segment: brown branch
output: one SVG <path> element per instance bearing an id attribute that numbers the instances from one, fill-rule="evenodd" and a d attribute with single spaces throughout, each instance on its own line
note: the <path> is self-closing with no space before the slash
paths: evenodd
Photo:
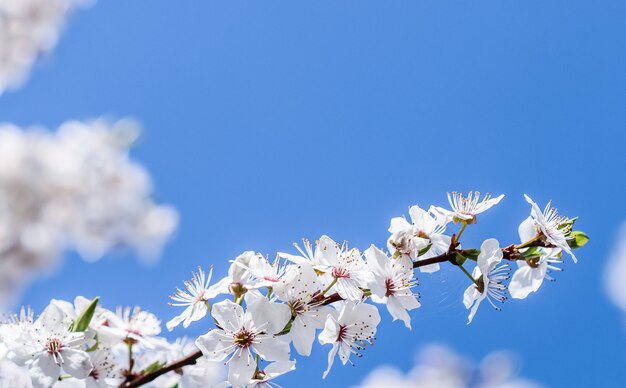
<path id="1" fill-rule="evenodd" d="M 183 358 L 169 364 L 159 369 L 139 377 L 129 382 L 124 383 L 120 385 L 120 388 L 132 388 L 139 387 L 152 381 L 164 374 L 168 373 L 168 372 L 177 370 L 186 366 L 195 364 L 197 359 L 201 357 L 202 355 L 201 351 L 199 350 Z"/>

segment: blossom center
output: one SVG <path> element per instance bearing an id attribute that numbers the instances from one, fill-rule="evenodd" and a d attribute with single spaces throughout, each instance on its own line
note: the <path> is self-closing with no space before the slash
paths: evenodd
<path id="1" fill-rule="evenodd" d="M 384 296 L 389 297 L 395 294 L 396 290 L 396 286 L 392 278 L 386 278 L 385 281 L 386 295 Z"/>
<path id="2" fill-rule="evenodd" d="M 241 348 L 247 348 L 253 343 L 254 339 L 254 335 L 255 334 L 250 331 L 245 329 L 240 330 L 234 334 L 234 340 L 235 344 Z"/>
<path id="3" fill-rule="evenodd" d="M 63 346 L 60 340 L 56 338 L 51 338 L 49 339 L 48 339 L 45 345 L 45 348 L 49 354 L 56 354 L 60 352 L 63 347 Z"/>
<path id="4" fill-rule="evenodd" d="M 350 278 L 350 273 L 346 268 L 340 267 L 333 267 L 332 272 L 332 276 L 335 278 Z"/>
<path id="5" fill-rule="evenodd" d="M 296 299 L 288 302 L 288 305 L 291 311 L 292 316 L 296 316 L 306 311 L 306 304 L 301 300 L 303 299 Z"/>
<path id="6" fill-rule="evenodd" d="M 347 332 L 347 327 L 343 325 L 341 325 L 339 329 L 337 339 L 336 341 L 339 342 L 344 340 Z"/>

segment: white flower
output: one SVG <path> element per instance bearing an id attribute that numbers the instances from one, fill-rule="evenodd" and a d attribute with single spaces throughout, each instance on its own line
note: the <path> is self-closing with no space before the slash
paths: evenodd
<path id="1" fill-rule="evenodd" d="M 218 294 L 216 287 L 210 287 L 210 283 L 212 276 L 212 266 L 207 277 L 203 270 L 199 267 L 197 273 L 193 273 L 193 278 L 189 281 L 185 281 L 186 292 L 177 288 L 177 293 L 169 297 L 175 302 L 169 304 L 175 306 L 187 306 L 185 310 L 179 315 L 170 320 L 166 325 L 167 329 L 171 331 L 182 322 L 186 329 L 190 323 L 200 320 L 206 315 L 209 308 L 208 300 L 215 298 Z"/>
<path id="2" fill-rule="evenodd" d="M 518 270 L 514 273 L 509 286 L 509 291 L 512 297 L 518 299 L 524 299 L 532 292 L 536 292 L 540 287 L 545 279 L 554 280 L 549 273 L 551 271 L 560 271 L 562 270 L 554 265 L 562 263 L 560 256 L 561 249 L 555 248 L 549 248 L 537 247 L 536 250 L 539 255 L 538 258 L 529 260 L 517 260 Z M 519 229 L 520 238 L 522 242 L 528 241 L 535 237 L 537 233 L 532 218 L 530 217 L 520 224 Z M 520 250 L 525 251 L 526 249 Z"/>
<path id="3" fill-rule="evenodd" d="M 252 276 L 248 268 L 252 260 L 263 257 L 261 255 L 252 251 L 246 251 L 237 257 L 235 260 L 231 261 L 231 265 L 229 268 L 228 275 L 217 282 L 212 289 L 221 294 L 237 294 L 246 292 L 257 287 L 256 282 L 253 281 Z"/>
<path id="4" fill-rule="evenodd" d="M 332 344 L 332 348 L 329 353 L 328 360 L 328 367 L 323 375 L 323 379 L 327 376 L 333 364 L 335 356 L 339 353 L 340 359 L 344 365 L 348 362 L 351 354 L 353 353 L 360 357 L 359 351 L 368 343 L 372 345 L 376 330 L 381 319 L 377 308 L 371 304 L 359 303 L 352 301 L 348 301 L 342 304 L 338 318 L 330 314 L 326 321 L 324 329 L 320 334 L 318 338 L 321 344 Z"/>
<path id="5" fill-rule="evenodd" d="M 61 371 L 74 377 L 81 379 L 87 378 L 93 367 L 88 354 L 81 347 L 86 344 L 87 339 L 84 332 L 70 332 L 66 324 L 66 318 L 62 310 L 55 305 L 50 304 L 33 325 L 33 330 L 24 333 L 10 348 L 9 358 L 19 365 L 27 365 L 35 387 L 49 387 L 60 377 Z"/>
<path id="6" fill-rule="evenodd" d="M 315 250 L 314 250 L 309 240 L 305 239 L 303 240 L 304 250 L 295 243 L 293 244 L 301 254 L 301 256 L 280 252 L 277 254 L 281 257 L 291 261 L 296 264 L 306 263 L 313 266 L 313 268 L 324 273 L 329 270 L 326 259 L 324 257 L 328 251 L 334 251 L 338 249 L 337 243 L 329 237 L 325 235 L 322 235 L 315 245 Z"/>
<path id="7" fill-rule="evenodd" d="M 321 278 L 322 282 L 322 286 L 329 286 L 333 285 L 334 289 L 343 299 L 358 300 L 362 299 L 363 292 L 359 287 L 366 287 L 368 281 L 371 277 L 363 260 L 360 253 L 357 249 L 348 249 L 347 244 L 340 245 L 324 234 L 316 244 L 316 248 L 314 252 L 309 242 L 305 239 L 305 247 L 306 251 L 304 251 L 294 244 L 303 256 L 292 255 L 284 253 L 279 253 L 279 256 L 286 258 L 296 264 L 306 264 L 312 266 L 316 271 L 325 274 Z"/>
<path id="8" fill-rule="evenodd" d="M 267 259 L 260 255 L 255 255 L 250 260 L 247 269 L 254 279 L 256 288 L 265 287 L 272 287 L 276 285 L 284 274 L 286 270 L 286 266 L 279 264 L 278 258 L 271 264 Z"/>
<path id="9" fill-rule="evenodd" d="M 494 304 L 493 299 L 502 303 L 506 298 L 506 286 L 502 283 L 509 278 L 509 268 L 508 264 L 498 265 L 503 258 L 503 254 L 496 239 L 488 239 L 483 242 L 480 253 L 477 260 L 477 265 L 474 270 L 472 276 L 476 281 L 477 284 L 471 284 L 464 293 L 463 302 L 466 308 L 471 310 L 469 315 L 468 324 L 471 323 L 480 303 L 486 298 L 497 311 L 501 309 Z"/>
<path id="10" fill-rule="evenodd" d="M 37 59 L 53 50 L 61 33 L 67 18 L 77 7 L 89 2 L 82 0 L 2 0 L 0 4 L 0 49 L 0 96 L 6 89 L 18 89 L 27 79 L 31 68 Z"/>
<path id="11" fill-rule="evenodd" d="M 85 382 L 87 388 L 103 388 L 118 387 L 122 381 L 118 365 L 114 357 L 109 349 L 104 348 L 88 353 L 90 357 L 93 368 Z"/>
<path id="12" fill-rule="evenodd" d="M 112 344 L 115 340 L 139 344 L 147 348 L 152 349 L 162 345 L 164 340 L 156 336 L 161 332 L 160 321 L 155 315 L 146 311 L 142 311 L 138 306 L 133 309 L 129 307 L 124 308 L 118 307 L 115 314 L 108 312 L 106 324 L 101 327 L 99 333 L 99 340 L 102 336 L 108 340 L 104 341 L 107 345 Z"/>
<path id="13" fill-rule="evenodd" d="M 412 261 L 406 256 L 402 256 L 395 258 L 390 258 L 382 251 L 373 245 L 363 253 L 366 258 L 367 264 L 374 277 L 369 285 L 372 295 L 372 300 L 377 303 L 385 303 L 389 312 L 392 316 L 394 320 L 400 319 L 404 322 L 407 328 L 411 328 L 410 322 L 411 320 L 407 311 L 420 307 L 420 303 L 411 289 L 417 282 L 414 276 L 413 265 Z"/>
<path id="14" fill-rule="evenodd" d="M 267 366 L 257 371 L 254 377 L 247 386 L 247 388 L 270 388 L 275 387 L 279 388 L 278 384 L 271 383 L 270 380 L 274 379 L 291 371 L 295 370 L 296 361 L 280 361 L 271 363 Z"/>
<path id="15" fill-rule="evenodd" d="M 321 306 L 319 302 L 313 302 L 314 297 L 319 296 L 320 286 L 315 272 L 312 266 L 308 263 L 297 264 L 289 267 L 279 286 L 275 286 L 275 293 L 278 298 L 283 301 L 289 306 L 293 320 L 289 335 L 293 342 L 294 346 L 298 353 L 304 356 L 309 356 L 311 352 L 312 344 L 315 338 L 315 331 L 324 327 L 324 323 L 328 315 L 336 311 L 328 306 Z"/>
<path id="16" fill-rule="evenodd" d="M 262 359 L 270 361 L 288 361 L 290 355 L 289 344 L 274 335 L 282 330 L 292 315 L 287 306 L 269 302 L 266 298 L 259 298 L 259 303 L 249 303 L 246 313 L 241 306 L 228 300 L 215 304 L 212 309 L 212 315 L 221 329 L 212 330 L 196 339 L 196 344 L 209 361 L 223 361 L 230 355 L 232 355 L 227 362 L 229 367 L 228 380 L 234 387 L 242 387 L 248 384 L 253 377 L 257 365 L 253 353 L 258 354 Z"/>
<path id="17" fill-rule="evenodd" d="M 475 223 L 477 215 L 484 212 L 501 201 L 504 197 L 504 195 L 492 198 L 490 194 L 486 194 L 482 201 L 480 198 L 480 193 L 470 191 L 466 198 L 462 194 L 457 192 L 447 193 L 448 199 L 452 211 L 439 207 L 434 208 L 442 214 L 446 215 L 453 222 L 464 221 L 470 224 Z"/>
<path id="18" fill-rule="evenodd" d="M 561 226 L 569 220 L 565 217 L 560 216 L 557 209 L 551 207 L 551 202 L 548 203 L 542 212 L 538 206 L 528 195 L 524 194 L 525 199 L 531 206 L 531 217 L 534 223 L 537 232 L 543 234 L 549 243 L 566 252 L 571 256 L 574 262 L 577 262 L 577 259 L 568 245 L 567 240 L 569 238 L 570 228 Z"/>
<path id="19" fill-rule="evenodd" d="M 448 219 L 433 211 L 432 206 L 430 211 L 426 211 L 415 205 L 408 210 L 412 220 L 410 224 L 404 217 L 397 217 L 392 219 L 389 229 L 391 236 L 388 240 L 388 250 L 396 256 L 400 254 L 409 256 L 412 260 L 424 259 L 436 256 L 444 253 L 449 249 L 451 241 L 450 237 L 443 234 L 445 232 Z M 420 267 L 420 271 L 428 273 L 439 271 L 440 265 L 436 263 Z"/>
<path id="20" fill-rule="evenodd" d="M 178 216 L 172 207 L 156 205 L 151 198 L 153 188 L 147 171 L 128 156 L 129 149 L 139 130 L 137 124 L 128 120 L 121 120 L 115 123 L 100 120 L 91 122 L 70 121 L 62 124 L 56 132 L 48 132 L 41 129 L 23 129 L 10 124 L 0 124 L 0 154 L 2 158 L 0 165 L 0 310 L 7 305 L 24 283 L 40 272 L 53 266 L 62 256 L 63 249 L 77 250 L 85 259 L 93 261 L 114 250 L 131 248 L 146 256 L 154 256 L 176 228 Z M 4 24 L 2 9 L 7 3 L 45 3 L 41 0 L 0 1 L 0 32 Z M 0 62 L 2 62 L 2 38 L 0 33 Z M 53 4 L 62 0 L 48 0 Z"/>
<path id="21" fill-rule="evenodd" d="M 329 239 L 333 243 L 324 246 L 323 253 L 320 258 L 321 266 L 327 270 L 323 277 L 327 286 L 333 285 L 331 289 L 338 293 L 342 299 L 358 301 L 363 298 L 363 290 L 360 288 L 366 288 L 372 277 L 362 256 L 359 250 L 355 248 L 349 249 L 346 244 L 340 245 Z"/>

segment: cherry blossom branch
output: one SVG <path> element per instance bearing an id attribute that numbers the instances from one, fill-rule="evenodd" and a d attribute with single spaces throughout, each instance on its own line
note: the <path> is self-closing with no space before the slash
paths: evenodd
<path id="1" fill-rule="evenodd" d="M 142 386 L 169 372 L 178 370 L 185 366 L 195 364 L 197 359 L 202 356 L 201 351 L 196 351 L 183 358 L 166 365 L 159 369 L 138 377 L 131 381 L 123 383 L 119 388 L 133 388 Z M 457 250 L 455 246 L 459 245 L 454 238 L 450 250 L 443 254 L 426 259 L 413 262 L 413 268 L 417 268 L 433 264 L 448 262 L 456 266 L 460 265 L 455 261 L 458 254 L 462 255 L 471 250 Z M 502 249 L 504 258 L 511 261 L 524 259 L 514 244 Z M 321 305 L 328 305 L 343 300 L 337 292 L 326 297 L 322 297 L 312 300 L 313 303 L 318 303 Z M 548 246 L 540 241 L 533 241 L 525 247 L 538 246 Z"/>

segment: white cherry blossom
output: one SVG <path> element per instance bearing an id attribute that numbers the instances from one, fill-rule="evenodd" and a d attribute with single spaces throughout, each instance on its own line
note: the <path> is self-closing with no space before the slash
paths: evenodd
<path id="1" fill-rule="evenodd" d="M 407 328 L 411 328 L 411 320 L 408 311 L 421 307 L 417 296 L 413 293 L 412 288 L 418 283 L 414 276 L 413 263 L 409 258 L 403 255 L 396 258 L 390 258 L 382 251 L 373 245 L 364 252 L 366 258 L 367 264 L 374 276 L 369 285 L 372 295 L 372 300 L 377 303 L 381 303 L 385 304 L 394 321 L 398 319 L 402 320 Z"/>
<path id="2" fill-rule="evenodd" d="M 101 327 L 99 333 L 99 339 L 108 345 L 121 341 L 136 344 L 152 349 L 163 345 L 163 340 L 157 335 L 161 333 L 160 320 L 152 313 L 141 310 L 138 306 L 132 309 L 129 307 L 124 308 L 118 307 L 115 313 L 108 312 L 106 319 L 106 324 Z"/>
<path id="3" fill-rule="evenodd" d="M 228 275 L 216 283 L 212 289 L 221 294 L 237 294 L 246 292 L 257 287 L 256 283 L 253 279 L 251 274 L 248 268 L 251 261 L 263 256 L 253 251 L 245 251 L 234 260 L 232 260 L 229 268 Z"/>
<path id="4" fill-rule="evenodd" d="M 500 202 L 504 197 L 504 195 L 492 198 L 490 194 L 486 194 L 482 200 L 480 198 L 480 193 L 470 191 L 465 198 L 462 193 L 456 192 L 448 193 L 447 196 L 452 211 L 439 207 L 434 208 L 442 214 L 448 217 L 450 221 L 458 222 L 460 221 L 464 221 L 469 224 L 475 223 L 477 215 L 484 212 Z"/>
<path id="5" fill-rule="evenodd" d="M 328 356 L 328 366 L 323 375 L 323 379 L 327 376 L 331 369 L 336 355 L 339 354 L 340 360 L 344 365 L 350 361 L 350 354 L 361 355 L 359 351 L 363 348 L 365 344 L 372 344 L 379 323 L 381 319 L 377 308 L 370 304 L 348 301 L 341 304 L 337 318 L 333 315 L 329 315 L 326 321 L 324 329 L 319 335 L 318 339 L 321 344 L 333 344 Z"/>
<path id="6" fill-rule="evenodd" d="M 478 257 L 476 266 L 472 274 L 477 284 L 471 284 L 466 290 L 463 297 L 463 302 L 466 308 L 471 310 L 468 319 L 468 324 L 471 323 L 481 302 L 485 299 L 497 310 L 501 309 L 493 303 L 492 299 L 501 302 L 506 301 L 506 286 L 503 282 L 509 278 L 509 268 L 508 264 L 499 265 L 503 257 L 503 254 L 496 239 L 488 239 L 483 242 L 481 246 L 481 251 Z"/>
<path id="7" fill-rule="evenodd" d="M 311 352 L 312 345 L 315 339 L 315 331 L 324 327 L 325 320 L 329 314 L 333 314 L 335 310 L 327 306 L 320 305 L 321 302 L 314 302 L 314 298 L 319 297 L 320 287 L 315 271 L 310 263 L 301 263 L 290 267 L 281 281 L 280 285 L 275 287 L 275 295 L 289 306 L 293 320 L 289 335 L 293 342 L 295 349 L 300 355 L 309 356 Z"/>
<path id="8" fill-rule="evenodd" d="M 516 260 L 518 268 L 513 275 L 509 287 L 509 291 L 512 297 L 518 299 L 524 299 L 532 292 L 536 292 L 543 283 L 544 279 L 554 280 L 549 273 L 552 271 L 561 271 L 562 269 L 556 266 L 562 262 L 559 248 L 551 248 L 537 247 L 535 249 L 540 257 L 530 260 Z M 535 237 L 537 233 L 535 229 L 533 219 L 530 217 L 520 224 L 519 229 L 520 240 L 523 242 L 528 241 Z M 522 253 L 529 248 L 523 248 Z"/>
<path id="9" fill-rule="evenodd" d="M 362 256 L 359 250 L 355 248 L 348 248 L 346 243 L 340 245 L 331 240 L 335 244 L 329 244 L 324 246 L 322 255 L 320 260 L 326 271 L 323 277 L 323 283 L 339 294 L 344 299 L 358 301 L 363 298 L 363 292 L 362 288 L 366 288 L 372 277 Z"/>
<path id="10" fill-rule="evenodd" d="M 430 209 L 428 212 L 416 205 L 410 207 L 409 212 L 411 219 L 411 224 L 403 217 L 396 217 L 391 220 L 389 231 L 391 234 L 387 244 L 388 249 L 396 256 L 401 255 L 405 255 L 414 260 L 430 258 L 444 253 L 449 249 L 451 241 L 450 237 L 444 234 L 449 219 Z M 440 267 L 438 263 L 432 264 L 420 267 L 420 271 L 428 273 L 439 271 Z"/>
<path id="11" fill-rule="evenodd" d="M 551 200 L 546 206 L 542 212 L 538 206 L 528 195 L 524 194 L 525 199 L 531 206 L 531 217 L 536 229 L 536 233 L 540 233 L 546 238 L 548 242 L 559 248 L 570 255 L 574 262 L 578 261 L 568 244 L 567 240 L 569 236 L 570 229 L 562 226 L 565 222 L 569 221 L 567 217 L 560 216 L 556 208 L 551 207 Z"/>
<path id="12" fill-rule="evenodd" d="M 213 268 L 211 267 L 208 275 L 199 267 L 197 273 L 193 273 L 192 279 L 185 282 L 186 291 L 184 291 L 178 288 L 176 293 L 170 297 L 173 301 L 169 305 L 186 307 L 183 312 L 166 323 L 167 330 L 171 331 L 182 322 L 186 329 L 190 323 L 200 320 L 206 315 L 209 308 L 208 301 L 219 294 L 217 287 L 211 287 L 210 283 L 212 276 Z"/>
<path id="13" fill-rule="evenodd" d="M 267 259 L 260 255 L 255 255 L 250 260 L 247 268 L 256 283 L 254 288 L 265 287 L 273 287 L 280 281 L 286 270 L 286 266 L 280 264 L 278 258 L 271 264 Z"/>
<path id="14" fill-rule="evenodd" d="M 279 256 L 288 260 L 296 264 L 306 263 L 313 266 L 314 269 L 321 272 L 327 272 L 329 269 L 325 255 L 330 252 L 334 255 L 337 253 L 332 253 L 339 249 L 338 244 L 332 239 L 326 235 L 322 235 L 315 243 L 315 250 L 310 241 L 306 239 L 303 240 L 304 249 L 295 243 L 293 244 L 300 253 L 300 255 L 294 255 L 282 252 L 277 253 Z"/>
<path id="15" fill-rule="evenodd" d="M 291 316 L 288 306 L 268 302 L 250 303 L 246 312 L 239 304 L 226 300 L 213 305 L 212 314 L 220 328 L 212 330 L 196 339 L 196 344 L 209 361 L 223 361 L 230 355 L 228 361 L 228 381 L 235 387 L 242 387 L 247 385 L 253 377 L 257 366 L 254 354 L 259 355 L 262 359 L 270 361 L 288 361 L 290 356 L 289 343 L 275 335 L 282 330 Z"/>
<path id="16" fill-rule="evenodd" d="M 88 340 L 84 332 L 70 332 L 66 324 L 66 317 L 62 310 L 52 303 L 44 311 L 38 319 L 33 323 L 33 330 L 26 332 L 16 340 L 9 348 L 9 358 L 19 365 L 28 367 L 34 387 L 48 387 L 64 373 L 80 379 L 86 378 L 93 368 L 89 355 L 82 348 Z"/>

